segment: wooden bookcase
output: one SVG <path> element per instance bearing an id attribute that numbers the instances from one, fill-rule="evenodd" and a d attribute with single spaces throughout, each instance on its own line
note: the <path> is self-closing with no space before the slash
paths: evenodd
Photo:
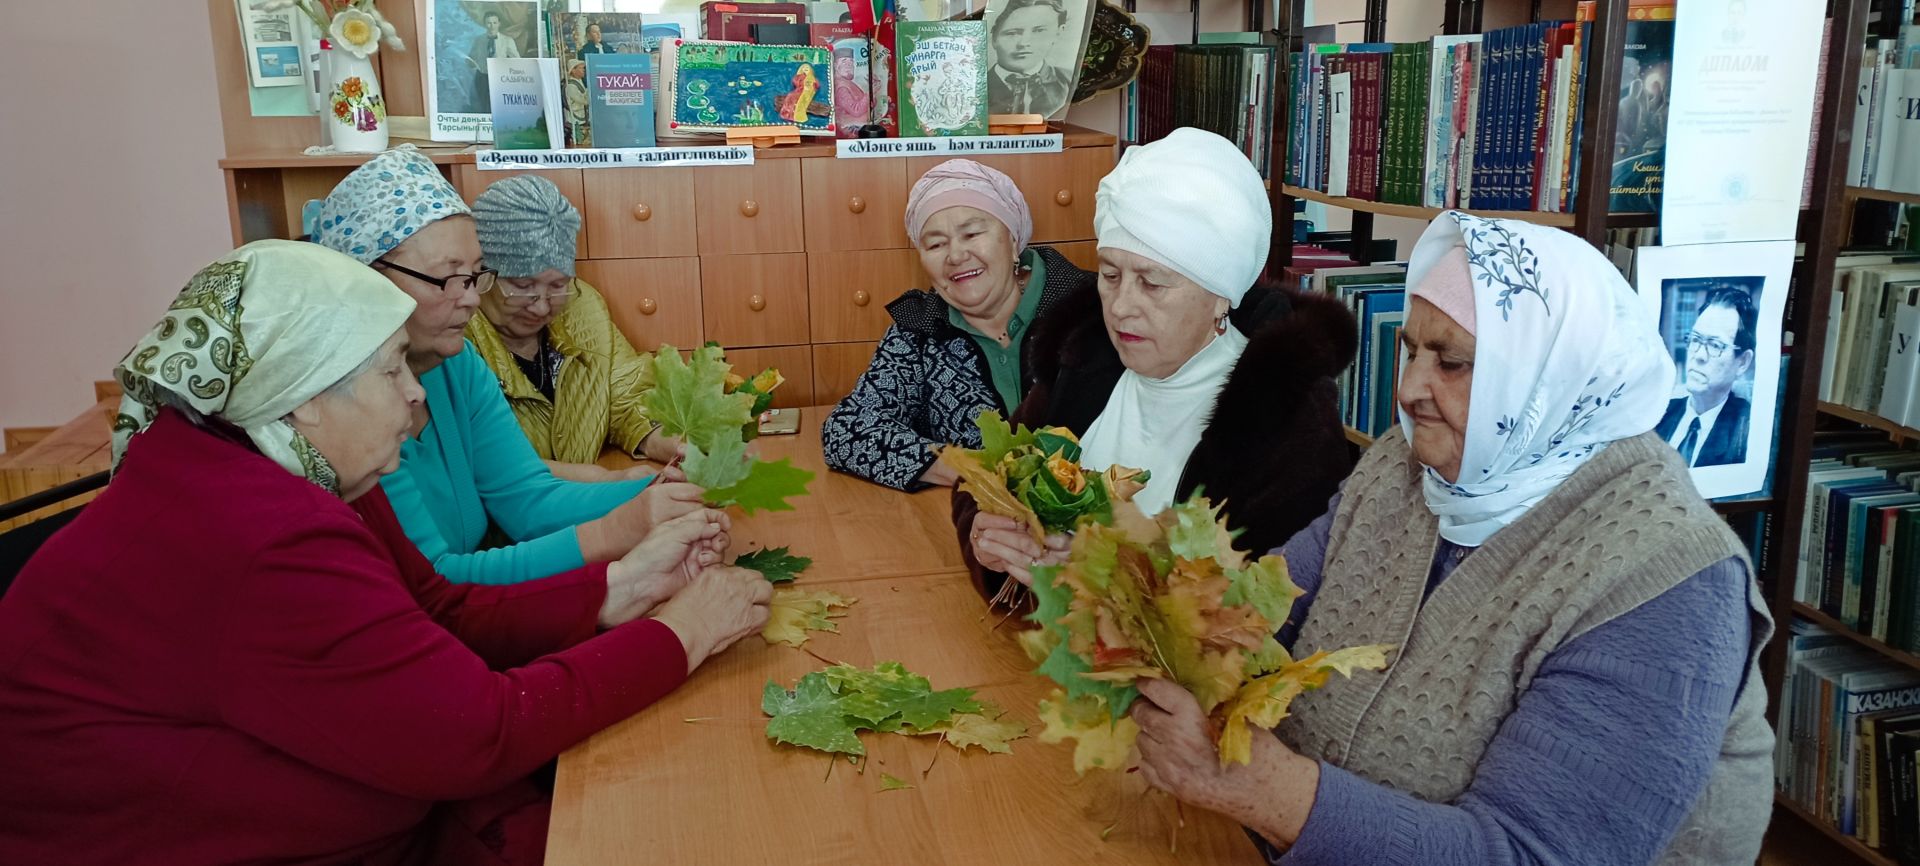
<path id="1" fill-rule="evenodd" d="M 1810 206 L 1800 214 L 1798 237 L 1806 252 L 1794 267 L 1793 290 L 1782 326 L 1790 346 L 1771 496 L 1714 503 L 1723 515 L 1764 512 L 1768 529 L 1758 578 L 1776 624 L 1776 638 L 1762 651 L 1771 718 L 1776 721 L 1786 658 L 1785 628 L 1795 618 L 1814 622 L 1898 664 L 1920 671 L 1920 657 L 1850 630 L 1828 615 L 1793 600 L 1794 568 L 1803 524 L 1811 449 L 1816 426 L 1845 422 L 1881 430 L 1895 443 L 1920 441 L 1920 431 L 1817 400 L 1835 261 L 1850 233 L 1854 204 L 1863 199 L 1920 203 L 1920 197 L 1847 186 L 1845 178 L 1861 60 L 1874 0 L 1828 0 L 1831 32 L 1815 144 L 1810 155 L 1814 174 Z M 1590 47 L 1593 52 L 1582 117 L 1580 196 L 1572 213 L 1499 213 L 1494 215 L 1563 228 L 1603 247 L 1608 229 L 1658 226 L 1656 214 L 1608 214 L 1609 159 L 1595 158 L 1614 137 L 1613 94 L 1618 93 L 1628 0 L 1598 0 Z M 1800 851 L 1815 850 L 1825 862 L 1895 866 L 1891 859 L 1778 796 L 1772 833 L 1792 836 Z M 1354 250 L 1367 248 L 1376 215 L 1431 219 L 1440 210 L 1333 197 L 1279 184 L 1272 191 L 1276 215 L 1291 215 L 1295 198 L 1353 210 Z M 1483 17 L 1499 17 L 1500 26 L 1562 16 L 1541 14 L 1542 0 L 1447 0 L 1445 34 L 1479 32 Z M 1276 218 L 1271 273 L 1291 263 L 1291 224 Z M 1388 0 L 1367 0 L 1366 40 L 1384 42 Z M 1293 51 L 1295 27 L 1282 3 L 1276 29 L 1282 47 Z M 1276 124 L 1276 153 L 1284 153 L 1285 124 Z M 1351 430 L 1348 437 L 1364 448 L 1371 441 Z"/>
<path id="2" fill-rule="evenodd" d="M 903 228 L 908 190 L 942 158 L 837 159 L 832 141 L 812 141 L 758 151 L 753 166 L 577 169 L 532 171 L 553 181 L 583 215 L 578 274 L 604 294 L 616 326 L 641 350 L 719 342 L 742 368 L 776 366 L 787 376 L 775 406 L 833 404 L 850 391 L 891 321 L 885 306 L 905 290 L 926 287 L 926 278 Z M 320 136 L 316 118 L 253 117 L 249 110 L 233 0 L 208 0 L 227 152 L 219 164 L 226 178 L 233 243 L 300 236 L 302 206 L 325 195 L 369 155 L 306 156 L 301 151 Z M 1093 218 L 1096 184 L 1115 164 L 1114 136 L 1068 125 L 1063 152 L 981 156 L 976 159 L 1009 174 L 1026 194 L 1034 220 L 1033 243 L 1051 246 L 1082 267 L 1095 268 Z M 396 115 L 423 114 L 414 0 L 380 0 L 380 9 L 400 30 L 409 52 L 379 52 L 381 82 Z M 417 142 L 467 200 L 471 203 L 489 184 L 519 171 L 480 171 L 470 147 Z M 718 136 L 660 142 L 664 144 L 713 144 Z"/>

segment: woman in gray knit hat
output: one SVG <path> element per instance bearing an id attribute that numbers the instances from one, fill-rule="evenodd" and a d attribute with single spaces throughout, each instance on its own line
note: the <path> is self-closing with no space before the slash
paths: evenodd
<path id="1" fill-rule="evenodd" d="M 563 477 L 595 472 L 594 462 L 607 444 L 666 464 L 679 456 L 679 442 L 655 432 L 640 403 L 640 396 L 651 384 L 647 363 L 612 322 L 605 301 L 594 288 L 574 275 L 581 215 L 550 180 L 532 175 L 517 175 L 495 183 L 474 202 L 473 211 L 485 260 L 500 273 L 498 290 L 481 296 L 480 313 L 467 324 L 466 335 L 498 378 L 514 415 L 538 454 Z"/>

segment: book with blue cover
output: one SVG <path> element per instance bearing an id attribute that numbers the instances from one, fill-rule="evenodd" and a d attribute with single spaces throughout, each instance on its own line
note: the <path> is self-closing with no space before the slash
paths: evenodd
<path id="1" fill-rule="evenodd" d="M 487 60 L 495 147 L 499 149 L 546 149 L 563 147 L 559 74 L 557 60 L 553 58 L 491 58 Z"/>
<path id="2" fill-rule="evenodd" d="M 606 148 L 652 147 L 656 145 L 654 79 L 651 56 L 646 53 L 589 55 L 586 61 L 590 119 L 594 146 Z"/>

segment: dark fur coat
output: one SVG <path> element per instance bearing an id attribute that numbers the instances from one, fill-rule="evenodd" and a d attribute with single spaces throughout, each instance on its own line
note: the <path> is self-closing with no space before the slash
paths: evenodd
<path id="1" fill-rule="evenodd" d="M 1324 512 L 1330 498 L 1352 467 L 1352 452 L 1339 418 L 1334 378 L 1354 359 L 1358 332 L 1352 316 L 1338 301 L 1258 284 L 1229 317 L 1248 339 L 1248 346 L 1230 374 L 1180 479 L 1175 499 L 1184 499 L 1200 488 L 1216 504 L 1224 502 L 1230 526 L 1241 532 L 1235 546 L 1256 556 L 1278 547 Z M 1105 331 L 1097 289 L 1090 286 L 1065 299 L 1037 323 L 1031 365 L 1036 380 L 1013 417 L 1028 426 L 1058 425 L 1082 435 L 1103 410 L 1124 368 Z M 973 561 L 968 540 L 976 508 L 971 496 L 955 492 L 954 515 L 961 546 L 979 589 L 989 597 L 999 590 L 1005 576 L 984 571 Z"/>

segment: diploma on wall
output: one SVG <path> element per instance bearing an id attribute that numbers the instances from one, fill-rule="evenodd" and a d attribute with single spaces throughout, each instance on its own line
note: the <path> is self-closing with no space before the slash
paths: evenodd
<path id="1" fill-rule="evenodd" d="M 1663 246 L 1794 239 L 1808 149 L 1824 4 L 1792 0 L 1688 0 L 1677 9 L 1661 226 Z"/>

